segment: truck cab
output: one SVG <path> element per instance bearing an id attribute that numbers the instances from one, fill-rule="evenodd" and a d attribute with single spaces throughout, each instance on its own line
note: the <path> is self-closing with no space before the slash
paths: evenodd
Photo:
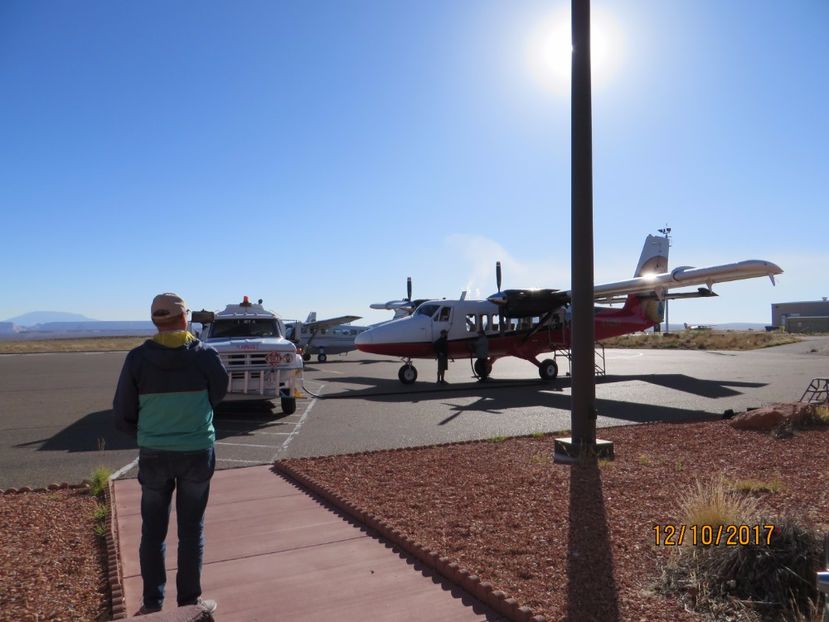
<path id="1" fill-rule="evenodd" d="M 245 295 L 241 303 L 227 305 L 224 310 L 218 312 L 202 311 L 192 312 L 192 323 L 201 324 L 200 339 L 217 351 L 229 375 L 228 391 L 225 401 L 272 400 L 279 397 L 283 414 L 292 414 L 296 409 L 296 400 L 302 384 L 303 362 L 293 343 L 285 338 L 284 324 L 276 314 L 263 308 L 261 299 L 258 303 L 251 303 Z"/>

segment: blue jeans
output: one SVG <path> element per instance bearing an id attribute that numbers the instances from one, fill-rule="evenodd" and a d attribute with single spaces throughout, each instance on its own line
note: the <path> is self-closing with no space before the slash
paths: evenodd
<path id="1" fill-rule="evenodd" d="M 143 586 L 143 605 L 148 608 L 161 607 L 164 599 L 166 580 L 165 564 L 166 538 L 171 508 L 172 493 L 177 487 L 176 502 L 178 535 L 177 598 L 179 606 L 195 603 L 201 594 L 200 576 L 202 567 L 204 543 L 203 531 L 205 510 L 209 495 L 210 480 L 215 468 L 215 453 L 213 448 L 194 452 L 172 452 L 141 448 L 139 455 L 139 481 L 142 487 L 141 507 L 142 531 L 139 554 Z"/>

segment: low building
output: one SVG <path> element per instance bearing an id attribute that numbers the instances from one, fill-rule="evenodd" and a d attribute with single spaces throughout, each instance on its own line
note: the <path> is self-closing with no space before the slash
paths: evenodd
<path id="1" fill-rule="evenodd" d="M 784 328 L 790 332 L 824 332 L 829 331 L 829 300 L 825 297 L 820 301 L 806 301 L 782 303 L 773 303 L 771 307 L 772 315 L 771 325 L 775 327 Z"/>

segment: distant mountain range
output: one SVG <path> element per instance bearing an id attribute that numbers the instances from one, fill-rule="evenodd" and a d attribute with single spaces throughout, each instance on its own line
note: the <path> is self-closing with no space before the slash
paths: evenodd
<path id="1" fill-rule="evenodd" d="M 28 313 L 0 322 L 0 339 L 7 340 L 48 339 L 76 337 L 131 336 L 152 335 L 156 330 L 152 322 L 146 320 L 130 321 L 101 321 L 92 319 L 80 314 L 64 312 L 44 311 L 37 311 Z"/>
<path id="2" fill-rule="evenodd" d="M 12 323 L 16 325 L 25 327 L 54 322 L 78 322 L 97 321 L 80 314 L 64 312 L 50 311 L 33 311 L 3 321 Z"/>

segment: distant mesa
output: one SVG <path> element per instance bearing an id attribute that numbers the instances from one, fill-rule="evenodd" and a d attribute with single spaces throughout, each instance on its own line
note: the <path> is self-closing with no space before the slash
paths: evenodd
<path id="1" fill-rule="evenodd" d="M 80 314 L 66 312 L 48 311 L 35 311 L 4 320 L 17 326 L 28 327 L 41 324 L 56 322 L 89 322 L 94 320 Z"/>
<path id="2" fill-rule="evenodd" d="M 136 336 L 151 335 L 156 331 L 151 321 L 98 321 L 76 313 L 44 311 L 28 313 L 0 322 L 0 339 L 6 340 L 47 339 L 81 337 Z"/>

